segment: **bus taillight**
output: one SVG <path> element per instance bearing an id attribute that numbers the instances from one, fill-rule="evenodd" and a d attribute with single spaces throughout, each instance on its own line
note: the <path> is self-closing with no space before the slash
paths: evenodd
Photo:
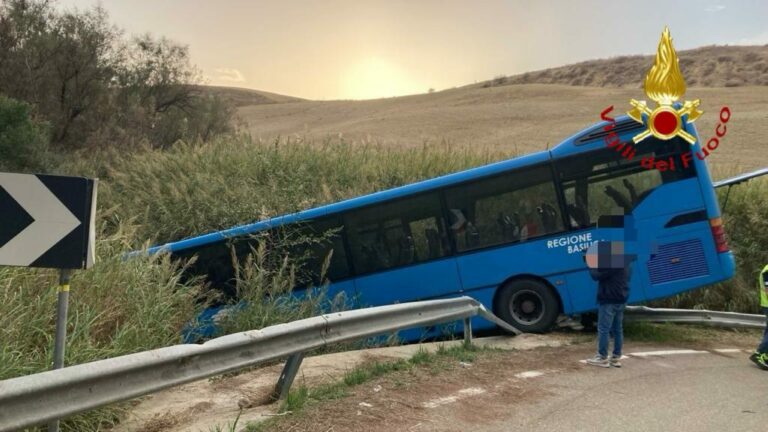
<path id="1" fill-rule="evenodd" d="M 718 253 L 728 252 L 729 249 L 725 235 L 722 219 L 720 218 L 714 218 L 710 220 L 710 224 L 713 237 L 716 247 Z"/>

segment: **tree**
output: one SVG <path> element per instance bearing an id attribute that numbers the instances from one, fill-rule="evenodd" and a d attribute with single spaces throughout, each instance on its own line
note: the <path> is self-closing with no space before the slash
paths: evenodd
<path id="1" fill-rule="evenodd" d="M 198 110 L 204 110 L 205 106 L 195 85 L 200 81 L 200 74 L 191 64 L 187 47 L 175 43 L 165 38 L 156 39 L 149 35 L 143 35 L 132 40 L 125 48 L 125 59 L 117 75 L 117 81 L 119 88 L 119 103 L 123 106 L 137 105 L 133 112 L 140 112 L 144 119 L 138 120 L 140 130 L 153 142 L 164 145 L 189 137 L 189 122 Z M 138 123 L 134 118 L 133 123 Z"/>
<path id="2" fill-rule="evenodd" d="M 12 97 L 34 103 L 39 114 L 52 122 L 52 141 L 58 145 L 74 147 L 98 126 L 97 122 L 89 121 L 88 117 L 95 111 L 102 108 L 108 98 L 108 87 L 120 58 L 116 43 L 120 32 L 109 24 L 106 12 L 100 7 L 81 13 L 57 13 L 49 1 L 8 0 L 0 9 L 0 27 L 5 28 L 0 35 L 0 77 L 0 91 Z"/>
<path id="3" fill-rule="evenodd" d="M 14 171 L 33 171 L 46 169 L 47 162 L 47 125 L 36 121 L 32 119 L 32 110 L 31 105 L 0 95 L 0 169 Z"/>
<path id="4" fill-rule="evenodd" d="M 232 108 L 221 102 L 202 97 L 196 85 L 200 80 L 200 74 L 190 61 L 188 48 L 164 38 L 153 38 L 150 34 L 125 41 L 120 30 L 110 24 L 108 15 L 102 7 L 96 7 L 84 12 L 59 12 L 49 0 L 0 0 L 0 93 L 33 104 L 38 115 L 50 122 L 52 143 L 56 148 L 63 149 L 119 143 L 124 144 L 147 141 L 154 146 L 161 147 L 179 140 L 209 139 L 214 135 L 231 130 Z"/>

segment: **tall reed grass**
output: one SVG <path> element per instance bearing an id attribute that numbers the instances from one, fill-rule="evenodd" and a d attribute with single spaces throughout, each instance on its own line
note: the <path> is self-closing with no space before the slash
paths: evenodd
<path id="1" fill-rule="evenodd" d="M 179 144 L 168 150 L 152 150 L 120 156 L 99 156 L 99 164 L 77 167 L 81 170 L 107 177 L 100 187 L 100 207 L 112 209 L 113 220 L 134 220 L 139 227 L 137 241 L 164 242 L 187 236 L 266 218 L 416 181 L 510 157 L 503 152 L 483 151 L 439 145 L 431 145 L 416 149 L 401 150 L 373 145 L 355 145 L 335 138 L 313 143 L 298 139 L 278 139 L 271 141 L 260 141 L 242 137 L 201 145 Z"/>

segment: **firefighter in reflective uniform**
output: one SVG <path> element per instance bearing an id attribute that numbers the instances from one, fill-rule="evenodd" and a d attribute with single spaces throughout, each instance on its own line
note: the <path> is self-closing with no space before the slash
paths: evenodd
<path id="1" fill-rule="evenodd" d="M 755 352 L 749 358 L 759 367 L 764 370 L 768 370 L 768 265 L 766 265 L 759 274 L 758 278 L 758 282 L 760 294 L 760 305 L 767 318 L 767 325 L 765 329 L 762 341 Z"/>

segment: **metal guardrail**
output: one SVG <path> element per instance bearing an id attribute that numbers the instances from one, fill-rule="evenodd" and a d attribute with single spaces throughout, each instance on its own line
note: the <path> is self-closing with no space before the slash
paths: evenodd
<path id="1" fill-rule="evenodd" d="M 334 313 L 265 328 L 223 336 L 198 345 L 177 345 L 0 381 L 0 432 L 17 430 L 117 402 L 130 399 L 171 387 L 290 356 L 277 387 L 283 395 L 292 382 L 304 352 L 334 343 L 359 339 L 409 328 L 426 326 L 458 320 L 465 320 L 465 340 L 471 340 L 471 317 L 480 316 L 517 335 L 521 332 L 495 316 L 474 299 L 467 297 L 453 299 L 415 302 Z"/>
<path id="2" fill-rule="evenodd" d="M 665 322 L 688 323 L 703 324 L 716 326 L 731 327 L 764 328 L 766 325 L 766 316 L 740 313 L 703 310 L 669 309 L 665 308 L 651 308 L 643 306 L 627 306 L 625 317 L 627 321 L 646 321 Z"/>
<path id="3" fill-rule="evenodd" d="M 718 181 L 713 183 L 714 188 L 717 188 L 726 186 L 730 186 L 758 177 L 765 175 L 768 175 L 768 167 L 764 167 L 751 172 L 742 174 L 728 179 Z"/>

